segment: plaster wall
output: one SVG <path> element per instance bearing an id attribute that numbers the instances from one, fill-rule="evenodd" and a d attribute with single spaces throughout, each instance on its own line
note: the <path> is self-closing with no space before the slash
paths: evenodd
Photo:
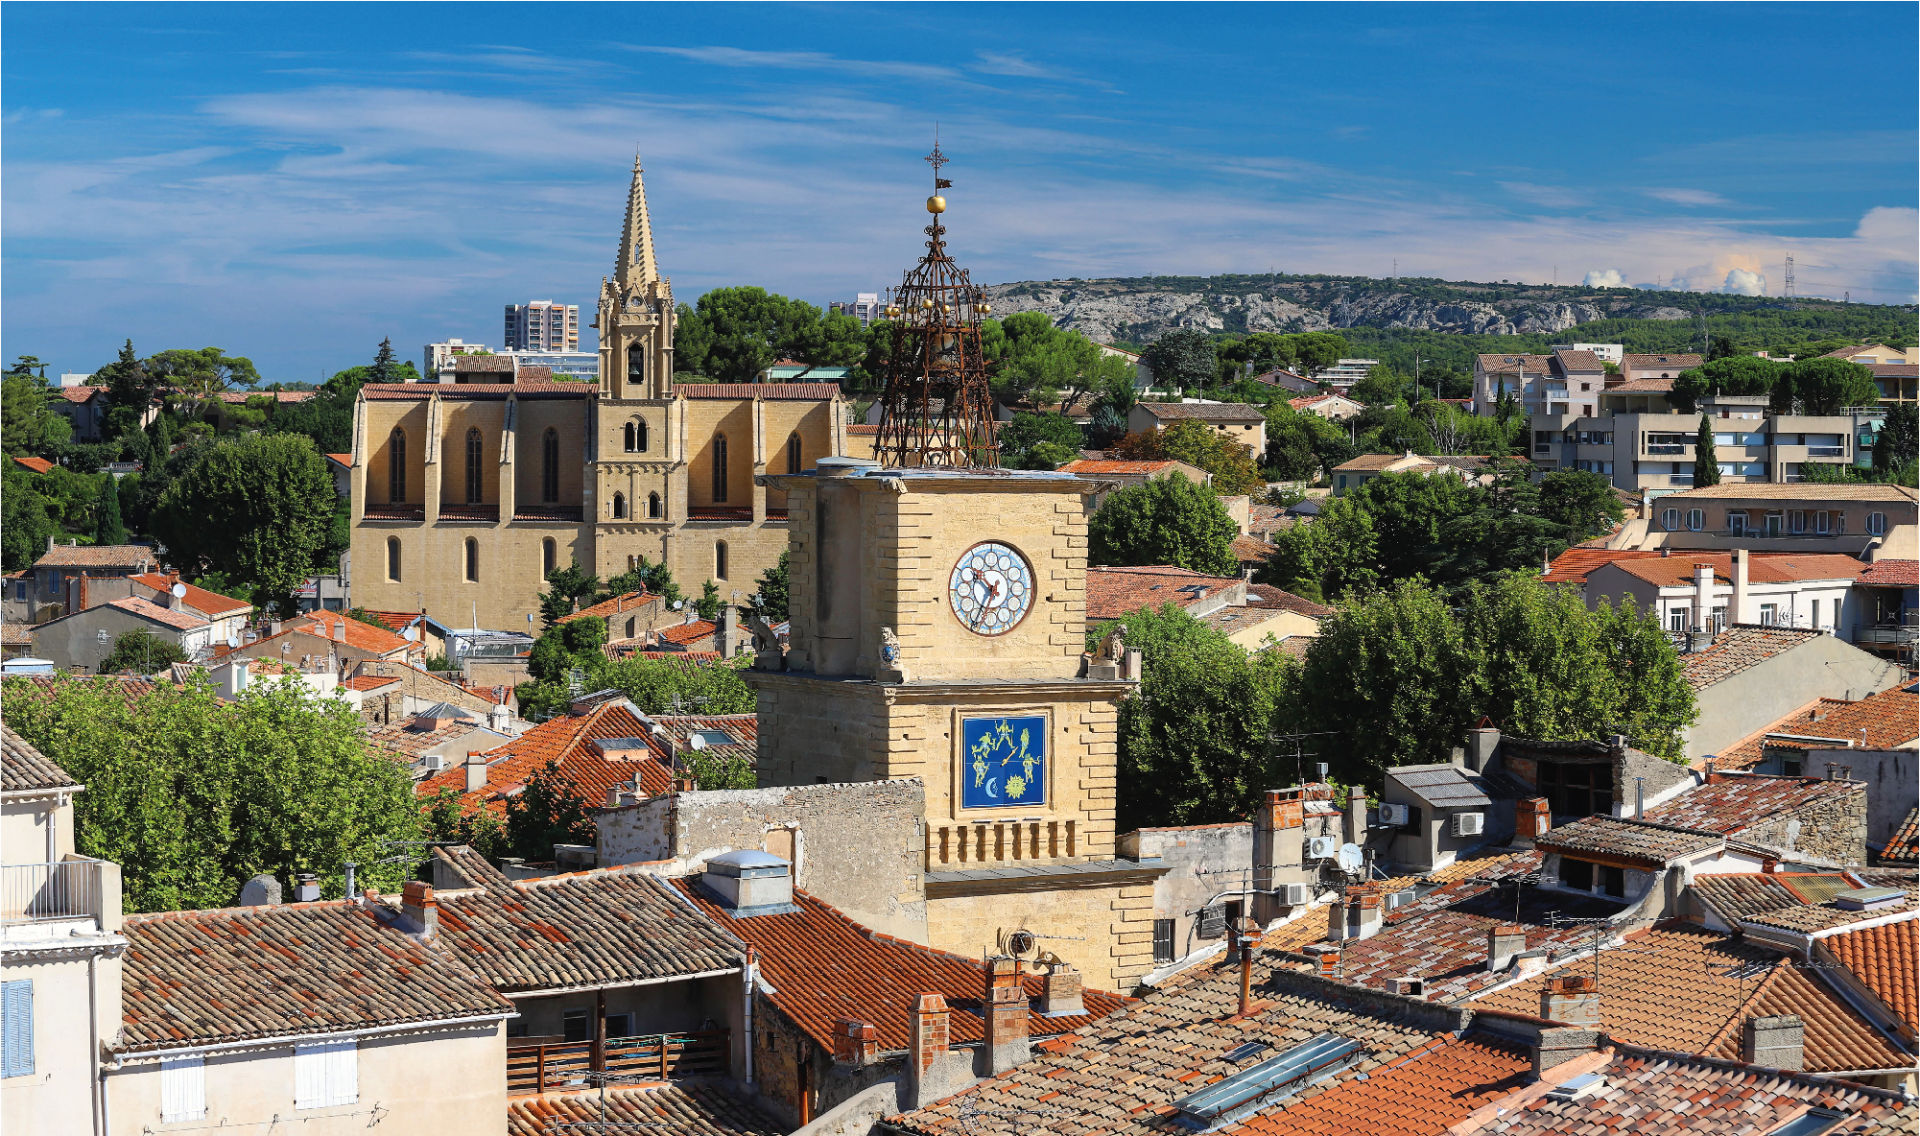
<path id="1" fill-rule="evenodd" d="M 996 952 L 1002 933 L 1025 929 L 1039 937 L 1039 948 L 1053 952 L 1082 972 L 1085 985 L 1129 994 L 1153 967 L 1154 885 L 1142 884 L 1071 886 L 1056 878 L 1041 885 L 1051 890 L 997 890 L 987 893 L 928 900 L 929 945 L 976 959 Z"/>
<path id="2" fill-rule="evenodd" d="M 1699 717 L 1687 731 L 1685 753 L 1690 761 L 1698 761 L 1721 750 L 1779 719 L 1784 712 L 1823 697 L 1857 699 L 1897 684 L 1903 674 L 1897 665 L 1880 659 L 1833 636 L 1823 634 L 1696 692 Z"/>

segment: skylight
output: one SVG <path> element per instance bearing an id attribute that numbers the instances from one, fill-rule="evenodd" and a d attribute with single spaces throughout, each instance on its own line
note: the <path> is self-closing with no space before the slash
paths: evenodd
<path id="1" fill-rule="evenodd" d="M 1174 1102 L 1175 1117 L 1189 1127 L 1205 1131 L 1242 1118 L 1349 1064 L 1363 1049 L 1358 1042 L 1331 1034 L 1323 1034 Z"/>
<path id="2" fill-rule="evenodd" d="M 1812 1109 L 1784 1125 L 1769 1131 L 1765 1136 L 1820 1136 L 1831 1131 L 1847 1117 L 1841 1113 L 1818 1108 Z"/>

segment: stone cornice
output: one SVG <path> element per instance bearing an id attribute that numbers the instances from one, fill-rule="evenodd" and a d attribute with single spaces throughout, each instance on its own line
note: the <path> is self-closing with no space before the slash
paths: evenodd
<path id="1" fill-rule="evenodd" d="M 1102 698 L 1121 699 L 1136 691 L 1139 683 L 1131 680 L 1059 679 L 893 683 L 884 683 L 856 676 L 821 676 L 805 672 L 776 672 L 748 668 L 740 672 L 743 680 L 752 686 L 804 688 L 818 683 L 871 688 L 886 700 L 900 702 L 949 701 L 959 697 L 1013 698 L 1049 697 L 1078 701 Z"/>

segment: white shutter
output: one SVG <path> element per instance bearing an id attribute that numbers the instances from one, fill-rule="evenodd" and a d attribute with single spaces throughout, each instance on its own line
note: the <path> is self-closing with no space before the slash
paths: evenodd
<path id="1" fill-rule="evenodd" d="M 0 1066 L 0 1075 L 7 1077 L 30 1075 L 35 1069 L 33 998 L 33 982 L 25 979 L 0 982 Z"/>
<path id="2" fill-rule="evenodd" d="M 327 1105 L 349 1105 L 357 1103 L 357 1042 L 350 1040 L 329 1044 L 327 1058 Z"/>
<path id="3" fill-rule="evenodd" d="M 206 1116 L 204 1059 L 200 1055 L 163 1060 L 161 1065 L 162 1121 L 169 1122 L 200 1119 Z"/>
<path id="4" fill-rule="evenodd" d="M 321 1107 L 324 1103 L 325 1053 L 320 1045 L 301 1045 L 296 1047 L 294 1063 L 296 1109 L 309 1109 Z"/>
<path id="5" fill-rule="evenodd" d="M 316 1043 L 297 1046 L 295 1056 L 295 1109 L 310 1109 L 357 1103 L 357 1042 L 350 1040 L 336 1042 Z"/>

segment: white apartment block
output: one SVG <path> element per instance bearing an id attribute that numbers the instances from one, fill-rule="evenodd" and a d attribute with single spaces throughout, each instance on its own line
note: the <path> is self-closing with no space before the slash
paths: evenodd
<path id="1" fill-rule="evenodd" d="M 429 379 L 448 367 L 449 361 L 456 356 L 474 354 L 492 354 L 491 349 L 480 343 L 468 343 L 458 338 L 451 338 L 445 341 L 430 343 L 424 346 L 422 376 Z"/>
<path id="2" fill-rule="evenodd" d="M 1345 390 L 1367 376 L 1373 368 L 1379 365 L 1379 359 L 1342 358 L 1337 360 L 1335 365 L 1318 371 L 1314 376 L 1317 381 L 1327 384 L 1337 390 Z"/>
<path id="3" fill-rule="evenodd" d="M 877 320 L 883 318 L 884 307 L 877 293 L 858 293 L 854 301 L 834 301 L 829 304 L 829 311 L 850 315 L 857 319 L 863 328 L 869 327 Z"/>
<path id="4" fill-rule="evenodd" d="M 579 343 L 579 305 L 563 305 L 550 300 L 537 300 L 522 304 L 505 306 L 503 342 L 507 351 L 577 352 Z"/>

